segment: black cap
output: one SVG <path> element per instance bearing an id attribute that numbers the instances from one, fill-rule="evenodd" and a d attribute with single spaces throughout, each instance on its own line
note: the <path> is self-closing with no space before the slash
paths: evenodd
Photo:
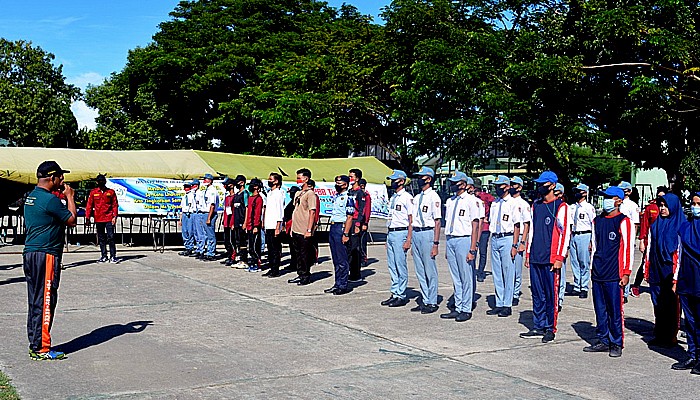
<path id="1" fill-rule="evenodd" d="M 37 178 L 43 178 L 50 177 L 56 175 L 61 175 L 66 173 L 70 173 L 70 171 L 64 170 L 59 166 L 57 162 L 53 161 L 44 161 L 38 166 L 37 171 Z"/>
<path id="2" fill-rule="evenodd" d="M 349 176 L 345 175 L 340 175 L 335 177 L 336 182 L 337 181 L 339 180 L 348 183 L 350 182 L 350 180 Z"/>
<path id="3" fill-rule="evenodd" d="M 227 177 L 223 180 L 222 185 L 225 186 L 226 186 L 230 184 L 234 184 L 234 182 L 231 178 Z"/>
<path id="4" fill-rule="evenodd" d="M 313 179 L 309 179 L 307 182 L 307 186 L 312 187 L 314 187 L 315 189 L 316 183 Z"/>
<path id="5" fill-rule="evenodd" d="M 244 182 L 246 181 L 246 177 L 242 175 L 237 175 L 234 181 L 235 182 Z"/>
<path id="6" fill-rule="evenodd" d="M 249 186 L 254 187 L 259 187 L 261 188 L 263 186 L 261 180 L 257 178 L 250 179 Z"/>
<path id="7" fill-rule="evenodd" d="M 367 183 L 366 179 L 363 178 L 359 180 L 358 183 L 360 185 L 367 185 Z"/>
<path id="8" fill-rule="evenodd" d="M 96 181 L 99 182 L 106 182 L 106 178 L 105 175 L 101 174 L 100 174 L 96 177 Z"/>
<path id="9" fill-rule="evenodd" d="M 189 182 L 185 182 L 183 185 L 184 189 L 185 188 L 191 187 L 191 184 Z"/>

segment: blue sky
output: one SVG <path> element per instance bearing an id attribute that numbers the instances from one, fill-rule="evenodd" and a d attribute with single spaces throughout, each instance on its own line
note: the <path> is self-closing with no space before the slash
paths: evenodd
<path id="1" fill-rule="evenodd" d="M 159 23 L 169 19 L 169 14 L 180 0 L 64 0 L 60 1 L 32 0 L 7 0 L 1 2 L 0 21 L 0 36 L 9 40 L 27 40 L 56 56 L 55 63 L 63 65 L 63 73 L 69 82 L 83 88 L 90 84 L 100 84 L 110 73 L 119 71 L 124 67 L 129 49 L 148 44 L 153 34 L 157 32 Z M 363 13 L 377 16 L 381 7 L 387 5 L 390 0 L 355 0 L 345 2 L 355 5 Z M 72 106 L 80 126 L 94 127 L 95 112 L 80 102 Z M 338 8 L 344 1 L 331 0 L 327 3 Z"/>

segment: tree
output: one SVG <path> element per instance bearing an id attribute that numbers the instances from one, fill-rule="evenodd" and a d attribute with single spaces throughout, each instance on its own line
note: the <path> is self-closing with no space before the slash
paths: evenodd
<path id="1" fill-rule="evenodd" d="M 53 66 L 54 55 L 46 52 L 38 47 L 33 47 L 30 42 L 20 41 L 9 41 L 0 37 L 0 138 L 7 139 L 12 146 L 72 147 L 81 145 L 76 140 L 77 122 L 70 108 L 71 103 L 80 97 L 80 90 L 72 85 L 66 83 L 62 71 L 62 66 Z"/>

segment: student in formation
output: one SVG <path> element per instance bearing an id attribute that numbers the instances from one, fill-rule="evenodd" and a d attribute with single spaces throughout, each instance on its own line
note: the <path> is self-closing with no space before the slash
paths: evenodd
<path id="1" fill-rule="evenodd" d="M 571 266 L 573 278 L 573 294 L 583 299 L 588 297 L 590 274 L 590 265 L 592 234 L 592 223 L 596 216 L 596 210 L 587 200 L 589 192 L 589 187 L 581 182 L 574 189 L 574 195 L 575 205 L 570 206 L 571 213 L 570 218 L 572 236 L 570 246 L 570 250 Z"/>
<path id="2" fill-rule="evenodd" d="M 262 182 L 256 178 L 252 178 L 249 184 L 249 191 L 252 193 L 248 199 L 248 203 L 246 219 L 246 228 L 248 240 L 249 262 L 248 272 L 259 272 L 261 265 L 261 248 L 262 244 L 261 237 L 262 236 L 264 203 L 260 193 L 262 189 Z"/>
<path id="3" fill-rule="evenodd" d="M 530 269 L 530 278 L 533 302 L 533 329 L 520 334 L 520 338 L 540 338 L 544 344 L 554 340 L 557 328 L 558 306 L 557 301 L 558 297 L 560 272 L 569 246 L 569 213 L 567 204 L 555 196 L 554 189 L 558 179 L 557 175 L 551 171 L 545 171 L 534 181 L 538 184 L 537 192 L 540 197 L 533 205 L 533 218 L 524 265 Z"/>
<path id="4" fill-rule="evenodd" d="M 521 294 L 522 282 L 522 275 L 523 261 L 528 235 L 529 237 L 530 225 L 532 220 L 531 211 L 531 205 L 522 197 L 522 193 L 524 182 L 520 177 L 514 176 L 511 180 L 511 185 L 510 192 L 511 196 L 517 205 L 518 220 L 520 221 L 520 232 L 517 252 L 514 260 L 515 276 L 515 281 L 513 293 L 513 306 L 519 305 L 519 299 Z"/>
<path id="5" fill-rule="evenodd" d="M 235 256 L 233 236 L 232 234 L 233 218 L 233 203 L 235 194 L 234 185 L 234 181 L 227 176 L 223 182 L 223 185 L 227 193 L 224 200 L 223 225 L 223 237 L 226 254 L 225 258 L 222 262 L 224 265 L 229 267 L 233 265 Z"/>
<path id="6" fill-rule="evenodd" d="M 483 217 L 483 209 L 481 201 L 467 191 L 468 186 L 474 183 L 472 179 L 462 172 L 455 171 L 455 175 L 449 178 L 450 192 L 455 194 L 446 201 L 445 230 L 447 240 L 446 247 L 446 257 L 453 283 L 455 308 L 450 312 L 439 316 L 444 319 L 453 319 L 457 322 L 464 322 L 471 319 L 475 285 L 474 262 L 476 256 L 480 222 Z"/>
<path id="7" fill-rule="evenodd" d="M 181 228 L 183 243 L 185 250 L 177 254 L 183 256 L 189 256 L 194 253 L 195 243 L 193 228 L 193 213 L 196 213 L 196 208 L 194 200 L 194 194 L 191 189 L 191 182 L 186 182 L 182 185 L 185 192 L 181 199 L 181 206 L 180 219 L 179 223 Z"/>
<path id="8" fill-rule="evenodd" d="M 634 257 L 634 226 L 629 218 L 620 212 L 619 208 L 624 198 L 624 192 L 617 187 L 611 186 L 604 192 L 603 213 L 594 219 L 592 226 L 593 233 L 592 240 L 592 259 L 591 270 L 594 308 L 596 316 L 596 334 L 598 342 L 583 349 L 584 352 L 607 352 L 610 357 L 621 357 L 623 346 L 624 314 L 623 309 L 624 305 L 623 298 L 624 287 L 628 284 Z"/>
<path id="9" fill-rule="evenodd" d="M 414 211 L 413 198 L 405 189 L 407 174 L 400 170 L 394 170 L 391 176 L 387 177 L 391 182 L 391 186 L 394 192 L 390 200 L 387 240 L 387 261 L 391 282 L 391 296 L 380 303 L 384 306 L 395 307 L 405 306 L 408 302 L 406 292 L 408 280 L 407 253 L 411 248 L 413 215 Z"/>

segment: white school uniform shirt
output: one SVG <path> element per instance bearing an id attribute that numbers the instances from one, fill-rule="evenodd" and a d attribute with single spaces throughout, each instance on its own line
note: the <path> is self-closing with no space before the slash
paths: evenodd
<path id="1" fill-rule="evenodd" d="M 193 212 L 204 212 L 208 213 L 209 209 L 206 205 L 204 196 L 205 190 L 203 186 L 200 186 L 200 187 L 194 194 L 195 203 L 194 204 Z"/>
<path id="2" fill-rule="evenodd" d="M 569 206 L 571 226 L 571 233 L 586 231 L 593 231 L 593 221 L 596 216 L 596 210 L 591 204 L 584 200 L 584 201 Z"/>
<path id="3" fill-rule="evenodd" d="M 524 198 L 520 197 L 511 197 L 513 201 L 515 201 L 517 205 L 517 212 L 519 215 L 518 221 L 521 223 L 532 222 L 532 207 Z M 521 227 L 521 234 L 522 232 L 522 225 Z"/>
<path id="4" fill-rule="evenodd" d="M 285 193 L 277 187 L 268 193 L 267 200 L 267 204 L 264 219 L 264 228 L 267 230 L 273 230 L 277 228 L 277 223 L 283 220 L 285 204 Z"/>
<path id="5" fill-rule="evenodd" d="M 399 192 L 394 193 L 389 202 L 389 215 L 388 228 L 403 228 L 409 226 L 409 216 L 414 214 L 413 196 L 403 189 Z"/>
<path id="6" fill-rule="evenodd" d="M 181 202 L 181 213 L 189 213 L 196 212 L 196 208 L 195 195 L 194 191 L 191 190 L 183 196 Z"/>
<path id="7" fill-rule="evenodd" d="M 498 198 L 491 204 L 489 221 L 490 219 L 490 233 L 514 233 L 514 228 L 515 224 L 520 222 L 519 202 L 515 201 L 516 200 L 509 195 L 504 198 Z"/>
<path id="8" fill-rule="evenodd" d="M 483 203 L 473 195 L 468 194 L 466 191 L 461 195 L 456 195 L 448 199 L 446 203 L 445 220 L 445 234 L 451 236 L 472 236 L 472 221 L 479 220 L 484 217 Z"/>
<path id="9" fill-rule="evenodd" d="M 619 208 L 620 212 L 627 216 L 631 220 L 633 224 L 640 224 L 640 207 L 633 201 L 628 198 L 625 198 Z"/>
<path id="10" fill-rule="evenodd" d="M 415 196 L 414 201 L 413 227 L 417 227 L 421 228 L 428 227 L 435 228 L 435 220 L 442 218 L 442 202 L 440 197 L 431 187 Z"/>
<path id="11" fill-rule="evenodd" d="M 199 198 L 197 201 L 199 212 L 209 213 L 210 207 L 212 204 L 215 205 L 215 212 L 218 207 L 219 201 L 219 196 L 214 186 L 210 185 L 204 189 L 200 189 L 197 194 L 201 193 L 201 202 Z"/>

